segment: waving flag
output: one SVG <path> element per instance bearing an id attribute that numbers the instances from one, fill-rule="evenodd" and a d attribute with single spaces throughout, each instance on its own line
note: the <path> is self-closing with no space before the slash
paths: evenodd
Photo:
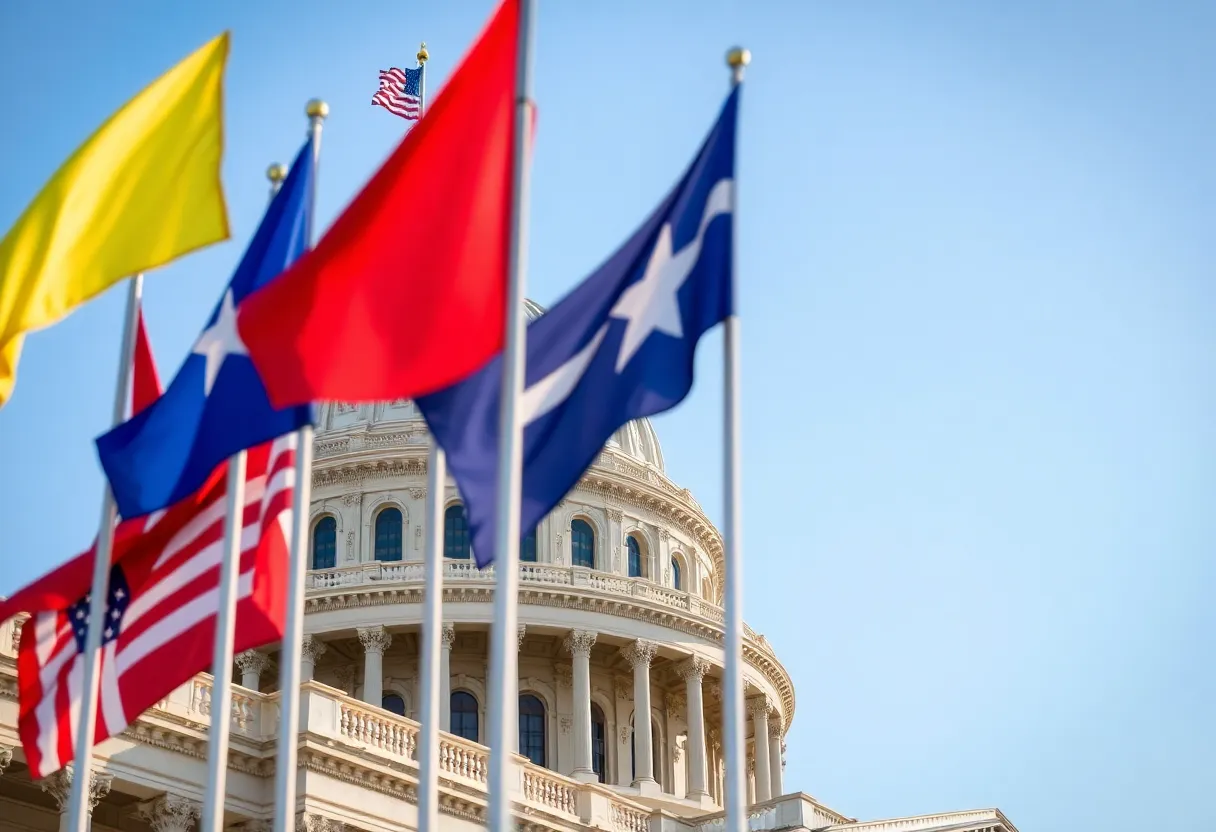
<path id="1" fill-rule="evenodd" d="M 383 107 L 391 113 L 407 120 L 418 120 L 421 114 L 421 79 L 424 71 L 423 66 L 412 69 L 393 68 L 380 71 L 380 86 L 371 103 Z"/>
<path id="2" fill-rule="evenodd" d="M 691 167 L 653 215 L 605 264 L 546 314 L 530 324 L 527 333 L 526 386 L 521 405 L 524 434 L 521 530 L 530 531 L 571 489 L 614 432 L 629 421 L 662 412 L 681 402 L 692 386 L 694 352 L 701 335 L 733 313 L 732 242 L 735 125 L 738 89 L 730 95 L 716 124 Z M 465 381 L 416 401 L 447 460 L 465 501 L 475 558 L 482 567 L 493 560 L 502 364 L 501 355 Z"/>
<path id="3" fill-rule="evenodd" d="M 302 148 L 202 334 L 165 394 L 157 402 L 96 440 L 99 456 L 121 516 L 132 519 L 166 507 L 196 491 L 216 468 L 231 455 L 294 430 L 312 421 L 311 405 L 278 410 L 271 406 L 257 370 L 249 359 L 237 329 L 237 314 L 247 297 L 270 282 L 301 255 L 307 246 L 313 174 L 313 149 L 311 139 Z"/>
<path id="4" fill-rule="evenodd" d="M 116 530 L 103 633 L 96 743 L 122 732 L 136 717 L 211 664 L 223 545 L 226 493 L 226 466 L 219 469 L 202 492 L 157 517 L 124 521 Z M 89 588 L 95 550 L 91 549 L 0 603 L 0 622 L 23 610 L 31 613 L 22 630 L 18 662 L 19 734 L 32 775 L 43 778 L 73 759 L 76 723 L 83 690 L 84 643 L 89 613 Z M 281 638 L 285 611 L 285 584 L 294 472 L 294 433 L 250 450 L 248 455 L 236 626 L 236 651 L 255 648 Z"/>
<path id="5" fill-rule="evenodd" d="M 503 0 L 490 23 L 422 118 L 316 245 L 288 273 L 247 300 L 239 316 L 240 333 L 276 407 L 321 400 L 366 401 L 411 397 L 443 388 L 475 371 L 503 346 L 504 333 L 515 116 L 516 50 L 521 0 Z"/>

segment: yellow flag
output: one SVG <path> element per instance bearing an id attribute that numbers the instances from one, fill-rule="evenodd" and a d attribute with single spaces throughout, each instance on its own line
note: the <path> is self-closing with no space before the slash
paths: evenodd
<path id="1" fill-rule="evenodd" d="M 137 95 L 107 121 L 62 165 L 0 242 L 0 407 L 11 397 L 24 334 L 54 323 L 78 306 L 130 275 L 161 266 L 184 254 L 229 237 L 228 219 L 220 178 L 222 148 L 222 87 L 230 37 L 225 32 L 195 52 Z"/>

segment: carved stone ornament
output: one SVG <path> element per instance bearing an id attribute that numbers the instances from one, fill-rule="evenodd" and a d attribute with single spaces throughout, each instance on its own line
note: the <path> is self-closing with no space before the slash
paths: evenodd
<path id="1" fill-rule="evenodd" d="M 255 650 L 248 650 L 238 654 L 235 658 L 235 663 L 242 674 L 249 673 L 260 675 L 265 671 L 268 666 L 270 661 L 268 656 Z"/>
<path id="2" fill-rule="evenodd" d="M 630 726 L 622 726 L 619 732 L 620 742 L 623 746 L 629 743 L 631 738 L 632 730 Z"/>
<path id="3" fill-rule="evenodd" d="M 41 789 L 54 799 L 60 812 L 64 811 L 68 808 L 73 777 L 73 768 L 70 764 L 40 780 Z M 88 798 L 89 812 L 93 811 L 101 800 L 109 793 L 112 783 L 112 775 L 104 772 L 90 771 Z"/>
<path id="4" fill-rule="evenodd" d="M 765 697 L 757 697 L 749 700 L 746 704 L 747 711 L 752 718 L 764 717 L 766 720 L 771 709 L 770 705 Z"/>
<path id="5" fill-rule="evenodd" d="M 316 661 L 328 650 L 326 643 L 311 635 L 304 635 L 301 644 L 301 655 L 304 660 L 312 662 L 315 666 Z"/>
<path id="6" fill-rule="evenodd" d="M 659 532 L 659 537 L 661 542 L 667 542 L 670 538 L 670 532 L 665 528 L 660 527 Z"/>
<path id="7" fill-rule="evenodd" d="M 441 630 L 441 643 L 444 648 L 451 650 L 456 639 L 456 631 L 453 623 L 443 623 Z"/>
<path id="8" fill-rule="evenodd" d="M 11 763 L 13 756 L 13 748 L 5 746 L 0 746 L 0 774 L 2 774 L 5 769 Z"/>
<path id="9" fill-rule="evenodd" d="M 606 510 L 608 515 L 611 520 L 617 523 L 621 523 L 624 518 L 624 514 L 622 510 L 618 508 L 608 508 Z"/>
<path id="10" fill-rule="evenodd" d="M 345 832 L 345 825 L 341 822 L 315 814 L 301 811 L 297 817 L 296 832 Z"/>
<path id="11" fill-rule="evenodd" d="M 783 726 L 782 721 L 778 715 L 775 713 L 770 716 L 768 726 L 768 730 L 770 738 L 777 739 L 781 739 Z"/>
<path id="12" fill-rule="evenodd" d="M 355 532 L 350 530 L 347 534 L 346 543 L 346 562 L 353 562 L 355 558 L 354 554 Z"/>
<path id="13" fill-rule="evenodd" d="M 557 663 L 554 669 L 557 684 L 560 688 L 567 689 L 572 689 L 572 665 L 564 663 Z"/>
<path id="14" fill-rule="evenodd" d="M 335 405 L 337 415 L 342 415 L 353 412 L 357 410 L 357 405 L 351 403 L 341 402 L 337 402 Z"/>
<path id="15" fill-rule="evenodd" d="M 710 669 L 710 665 L 708 661 L 700 656 L 694 655 L 678 664 L 675 669 L 678 676 L 686 681 L 694 680 L 698 683 L 702 682 Z"/>
<path id="16" fill-rule="evenodd" d="M 272 824 L 270 820 L 260 819 L 250 819 L 228 827 L 235 832 L 271 832 Z"/>
<path id="17" fill-rule="evenodd" d="M 357 492 L 355 493 L 349 493 L 343 496 L 343 504 L 349 507 L 357 505 L 362 501 L 362 494 Z"/>
<path id="18" fill-rule="evenodd" d="M 611 569 L 613 573 L 620 573 L 620 557 L 621 551 L 620 546 L 614 546 L 611 565 Z"/>
<path id="19" fill-rule="evenodd" d="M 650 641 L 639 639 L 620 649 L 620 654 L 635 670 L 640 667 L 649 667 L 657 652 L 657 643 Z"/>
<path id="20" fill-rule="evenodd" d="M 526 624 L 518 624 L 517 629 L 517 649 L 521 649 L 526 635 Z"/>
<path id="21" fill-rule="evenodd" d="M 358 637 L 366 653 L 376 653 L 383 654 L 391 646 L 392 640 L 391 634 L 382 626 L 363 628 L 357 628 Z"/>
<path id="22" fill-rule="evenodd" d="M 684 693 L 667 692 L 664 696 L 664 700 L 667 713 L 669 719 L 680 720 L 684 720 L 684 711 L 687 703 Z"/>
<path id="23" fill-rule="evenodd" d="M 564 648 L 573 656 L 585 658 L 589 658 L 592 648 L 596 642 L 597 634 L 593 631 L 572 630 L 564 639 Z"/>
<path id="24" fill-rule="evenodd" d="M 155 832 L 190 832 L 201 815 L 201 804 L 179 795 L 167 794 L 138 805 L 137 811 L 140 817 L 147 821 Z"/>
<path id="25" fill-rule="evenodd" d="M 619 700 L 628 701 L 632 699 L 632 681 L 629 677 L 623 676 L 616 676 L 613 681 L 615 697 Z"/>
<path id="26" fill-rule="evenodd" d="M 347 696 L 354 696 L 355 686 L 354 682 L 356 675 L 356 669 L 353 665 L 341 666 L 334 671 L 338 688 L 343 691 Z"/>
<path id="27" fill-rule="evenodd" d="M 569 734 L 572 724 L 570 717 L 562 716 L 559 721 L 561 734 L 565 735 Z"/>
<path id="28" fill-rule="evenodd" d="M 562 547 L 563 539 L 561 534 L 557 534 L 555 541 L 555 551 L 554 562 L 558 565 L 564 565 L 565 561 Z"/>
<path id="29" fill-rule="evenodd" d="M 673 763 L 678 764 L 681 759 L 682 751 L 681 747 L 678 743 L 673 745 L 672 750 L 672 759 Z"/>
<path id="30" fill-rule="evenodd" d="M 408 489 L 411 497 L 416 500 L 422 500 L 426 495 L 426 488 L 415 487 L 415 488 Z"/>

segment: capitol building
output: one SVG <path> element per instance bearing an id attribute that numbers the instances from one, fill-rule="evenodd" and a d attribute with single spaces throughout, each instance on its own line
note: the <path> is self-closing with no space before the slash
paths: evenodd
<path id="1" fill-rule="evenodd" d="M 513 801 L 520 830 L 613 830 L 617 832 L 723 832 L 724 762 L 722 740 L 723 539 L 691 492 L 668 478 L 656 430 L 644 419 L 620 430 L 560 506 L 528 534 L 521 551 L 518 648 L 518 774 Z M 417 751 L 428 435 L 424 421 L 409 400 L 368 405 L 327 404 L 321 408 L 315 443 L 303 663 L 297 828 L 306 832 L 405 832 L 416 828 Z M 444 498 L 444 581 L 441 667 L 440 818 L 443 829 L 476 830 L 485 826 L 489 750 L 485 747 L 493 569 L 479 572 L 470 556 L 469 535 L 456 487 L 449 482 Z M 100 744 L 89 790 L 93 829 L 123 832 L 187 832 L 196 828 L 204 781 L 212 678 L 202 673 L 141 716 L 121 736 Z M 827 806 L 784 777 L 786 755 L 812 752 L 785 743 L 797 709 L 795 683 L 764 636 L 746 627 L 744 649 L 749 829 L 865 832 L 1018 832 L 1000 810 L 984 809 L 880 820 L 858 820 Z M 278 646 L 270 645 L 237 657 L 225 827 L 236 832 L 266 832 L 272 811 L 278 703 Z M 20 620 L 0 624 L 0 832 L 54 832 L 65 824 L 70 770 L 32 781 L 17 739 L 16 650 Z"/>

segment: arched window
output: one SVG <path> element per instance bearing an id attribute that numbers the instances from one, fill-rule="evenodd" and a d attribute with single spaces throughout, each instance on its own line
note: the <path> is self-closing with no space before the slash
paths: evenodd
<path id="1" fill-rule="evenodd" d="M 519 697 L 518 729 L 519 733 L 519 753 L 525 756 L 536 765 L 546 766 L 546 755 L 545 706 L 539 698 L 531 694 L 524 694 Z"/>
<path id="2" fill-rule="evenodd" d="M 404 717 L 406 709 L 403 697 L 396 693 L 390 692 L 385 692 L 382 697 L 382 708 L 400 716 Z"/>
<path id="3" fill-rule="evenodd" d="M 520 561 L 536 563 L 538 559 L 537 552 L 537 537 L 536 530 L 534 527 L 523 539 L 521 543 L 520 554 Z"/>
<path id="4" fill-rule="evenodd" d="M 374 558 L 378 561 L 402 561 L 402 513 L 397 507 L 386 507 L 376 515 L 374 537 Z"/>
<path id="5" fill-rule="evenodd" d="M 332 516 L 324 516 L 314 525 L 313 536 L 312 569 L 331 569 L 336 567 L 336 542 L 337 528 L 336 519 Z"/>
<path id="6" fill-rule="evenodd" d="M 628 565 L 628 577 L 642 577 L 643 575 L 641 547 L 636 537 L 632 536 L 626 538 L 627 545 Z"/>
<path id="7" fill-rule="evenodd" d="M 592 735 L 592 762 L 593 770 L 601 783 L 606 782 L 606 773 L 607 767 L 606 762 L 606 721 L 602 709 L 596 704 L 592 702 L 591 707 Z"/>
<path id="8" fill-rule="evenodd" d="M 471 547 L 466 514 L 463 505 L 457 504 L 446 508 L 444 523 L 444 554 L 445 558 L 466 560 L 470 558 Z"/>
<path id="9" fill-rule="evenodd" d="M 682 590 L 682 575 L 681 566 L 677 558 L 673 557 L 672 556 L 671 563 L 672 587 L 677 590 Z"/>
<path id="10" fill-rule="evenodd" d="M 479 709 L 478 702 L 472 694 L 464 691 L 456 691 L 451 694 L 450 701 L 450 733 L 464 738 L 473 742 L 479 742 Z"/>
<path id="11" fill-rule="evenodd" d="M 590 568 L 594 568 L 594 558 L 595 536 L 590 524 L 581 519 L 574 519 L 571 525 L 571 559 L 572 565 Z"/>

